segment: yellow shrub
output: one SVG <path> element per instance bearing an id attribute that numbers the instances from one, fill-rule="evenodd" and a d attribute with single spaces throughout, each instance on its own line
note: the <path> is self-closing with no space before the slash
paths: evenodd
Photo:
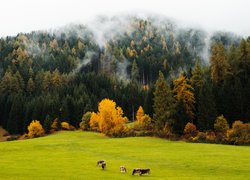
<path id="1" fill-rule="evenodd" d="M 31 138 L 43 136 L 45 133 L 45 132 L 42 126 L 38 120 L 33 120 L 28 127 L 28 137 Z"/>
<path id="2" fill-rule="evenodd" d="M 69 123 L 65 122 L 62 122 L 61 124 L 61 128 L 64 130 L 70 130 L 70 126 Z"/>
<path id="3" fill-rule="evenodd" d="M 89 124 L 92 130 L 98 131 L 99 129 L 99 125 L 98 124 L 99 118 L 98 114 L 97 114 L 94 112 L 92 112 Z"/>
<path id="4" fill-rule="evenodd" d="M 152 124 L 152 120 L 150 116 L 146 114 L 139 118 L 135 123 L 135 127 L 136 129 L 147 130 L 151 130 L 153 128 Z"/>

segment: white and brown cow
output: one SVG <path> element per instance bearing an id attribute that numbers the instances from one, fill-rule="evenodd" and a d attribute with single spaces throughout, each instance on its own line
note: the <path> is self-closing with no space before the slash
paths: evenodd
<path id="1" fill-rule="evenodd" d="M 120 172 L 122 173 L 126 173 L 127 171 L 125 166 L 120 166 Z"/>
<path id="2" fill-rule="evenodd" d="M 104 160 L 100 160 L 98 161 L 97 162 L 97 166 L 101 165 L 102 169 L 104 170 L 106 167 L 106 162 Z"/>

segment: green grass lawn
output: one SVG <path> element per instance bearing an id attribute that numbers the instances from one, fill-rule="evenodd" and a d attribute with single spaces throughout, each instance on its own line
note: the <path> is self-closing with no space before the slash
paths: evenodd
<path id="1" fill-rule="evenodd" d="M 4 142 L 0 142 L 0 179 L 120 179 L 136 179 L 140 178 L 153 179 L 244 179 L 250 179 L 250 147 L 224 145 L 204 144 L 196 144 L 190 143 L 169 141 L 164 139 L 149 137 L 113 138 L 109 138 L 97 133 L 76 131 L 74 132 L 62 132 L 45 137 L 27 140 Z M 135 176 L 131 175 L 132 169 L 137 167 L 151 169 L 151 175 Z M 107 160 L 107 169 L 103 170 L 96 166 L 96 162 L 101 159 Z M 127 166 L 128 174 L 123 174 L 118 171 L 121 164 Z"/>

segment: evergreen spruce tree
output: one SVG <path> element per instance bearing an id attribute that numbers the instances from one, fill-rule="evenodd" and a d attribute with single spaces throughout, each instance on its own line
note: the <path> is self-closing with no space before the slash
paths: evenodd
<path id="1" fill-rule="evenodd" d="M 13 134 L 16 134 L 23 133 L 23 119 L 24 121 L 23 105 L 24 99 L 21 93 L 17 93 L 13 98 L 13 102 L 9 113 L 9 118 L 7 124 L 7 131 Z"/>
<path id="2" fill-rule="evenodd" d="M 173 115 L 175 111 L 175 101 L 171 90 L 167 82 L 165 81 L 164 76 L 162 72 L 159 72 L 159 77 L 157 81 L 156 80 L 154 95 L 154 102 L 153 106 L 154 112 L 153 117 L 157 128 L 160 129 L 164 128 L 165 126 L 170 125 L 173 121 Z"/>
<path id="3" fill-rule="evenodd" d="M 32 78 L 29 78 L 28 82 L 27 83 L 26 91 L 30 94 L 32 94 L 33 90 L 34 92 L 35 86 L 34 82 Z"/>
<path id="4" fill-rule="evenodd" d="M 131 74 L 131 78 L 132 82 L 137 82 L 139 78 L 139 71 L 136 61 L 134 60 L 132 65 Z"/>
<path id="5" fill-rule="evenodd" d="M 194 96 L 196 101 L 195 106 L 194 115 L 195 113 L 194 120 L 194 124 L 197 124 L 197 114 L 199 107 L 199 100 L 200 102 L 199 96 L 200 90 L 203 85 L 205 80 L 204 79 L 204 73 L 202 69 L 201 68 L 200 62 L 197 59 L 197 61 L 194 68 L 191 73 L 192 75 L 190 79 L 191 86 L 194 88 Z"/>
<path id="6" fill-rule="evenodd" d="M 216 110 L 214 98 L 212 90 L 212 84 L 208 82 L 208 79 L 201 88 L 200 92 L 199 93 L 198 109 L 197 116 L 197 120 L 198 128 L 200 131 L 204 131 L 213 129 L 214 119 L 215 119 L 217 115 Z"/>
<path id="7" fill-rule="evenodd" d="M 3 94 L 10 94 L 13 90 L 13 85 L 14 87 L 13 80 L 13 76 L 12 72 L 7 70 L 1 80 L 0 87 L 0 93 Z"/>
<path id="8" fill-rule="evenodd" d="M 17 86 L 18 90 L 16 91 L 20 92 L 24 92 L 23 91 L 25 87 L 24 81 L 22 75 L 18 72 L 20 71 L 17 71 L 14 76 L 15 79 L 16 77 L 17 82 Z"/>
<path id="9" fill-rule="evenodd" d="M 177 101 L 176 107 L 176 111 L 174 115 L 173 130 L 174 133 L 181 135 L 183 132 L 185 126 L 189 121 L 190 123 L 190 118 L 185 109 L 185 105 L 183 101 L 181 100 L 179 101 Z"/>
<path id="10" fill-rule="evenodd" d="M 199 92 L 199 88 L 202 87 L 202 86 L 204 82 L 203 73 L 199 62 L 197 61 L 193 70 L 192 71 L 192 75 L 190 79 L 190 82 L 195 91 L 195 93 L 198 93 Z"/>
<path id="11" fill-rule="evenodd" d="M 47 115 L 44 121 L 44 129 L 46 133 L 49 133 L 51 128 L 52 123 L 52 119 L 51 119 L 50 115 Z"/>
<path id="12" fill-rule="evenodd" d="M 224 79 L 226 75 L 229 68 L 228 62 L 227 61 L 224 47 L 222 43 L 217 43 L 212 46 L 212 52 L 210 60 L 211 66 L 211 78 L 214 83 L 217 84 L 221 83 Z"/>

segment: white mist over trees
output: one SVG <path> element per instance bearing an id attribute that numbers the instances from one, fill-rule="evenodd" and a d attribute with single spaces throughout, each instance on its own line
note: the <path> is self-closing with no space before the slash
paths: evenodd
<path id="1" fill-rule="evenodd" d="M 20 32 L 28 33 L 29 31 L 54 28 L 73 22 L 84 24 L 99 15 L 118 16 L 123 13 L 129 14 L 157 13 L 165 16 L 174 18 L 184 23 L 200 25 L 206 29 L 219 31 L 231 31 L 244 36 L 248 35 L 250 27 L 249 23 L 246 23 L 246 18 L 250 16 L 250 13 L 248 7 L 250 6 L 249 1 L 243 0 L 219 0 L 203 0 L 205 1 L 193 0 L 186 1 L 180 0 L 159 0 L 155 1 L 151 0 L 135 0 L 137 1 L 129 0 L 124 1 L 108 0 L 104 1 L 94 0 L 89 1 L 75 0 L 63 0 L 59 2 L 46 0 L 39 0 L 35 2 L 31 0 L 16 1 L 16 0 L 1 1 L 2 10 L 0 12 L 0 37 L 11 35 L 15 35 Z M 9 11 L 11 7 L 11 14 Z"/>
<path id="2" fill-rule="evenodd" d="M 78 57 L 75 61 L 77 64 L 73 71 L 76 72 L 91 62 L 94 58 L 99 56 L 99 49 L 103 52 L 101 57 L 101 62 L 99 65 L 99 70 L 112 71 L 123 80 L 129 79 L 130 75 L 128 73 L 131 66 L 131 61 L 127 59 L 126 53 L 130 53 L 132 59 L 139 55 L 137 54 L 132 55 L 134 47 L 124 50 L 122 47 L 113 49 L 114 44 L 120 46 L 122 41 L 125 39 L 131 41 L 126 43 L 133 42 L 135 47 L 143 46 L 143 44 L 148 43 L 149 47 L 144 47 L 146 51 L 155 46 L 162 46 L 163 51 L 167 54 L 173 54 L 163 61 L 170 63 L 168 58 L 172 58 L 180 53 L 180 51 L 185 51 L 192 56 L 193 59 L 187 60 L 188 57 L 179 57 L 181 61 L 190 61 L 185 65 L 180 67 L 177 69 L 187 70 L 188 66 L 192 66 L 197 58 L 202 60 L 203 63 L 208 63 L 209 58 L 211 42 L 220 40 L 225 41 L 226 46 L 232 43 L 239 43 L 240 37 L 232 33 L 216 32 L 208 32 L 202 29 L 195 27 L 184 25 L 177 22 L 164 16 L 160 16 L 155 14 L 127 15 L 124 14 L 119 16 L 99 16 L 94 20 L 86 24 L 79 25 L 75 24 L 69 24 L 56 29 L 52 29 L 48 31 L 36 31 L 34 34 L 48 33 L 58 39 L 79 38 L 83 41 L 88 41 L 92 43 L 92 48 L 88 47 L 87 52 L 83 53 L 84 56 Z M 22 35 L 21 40 L 27 52 L 32 56 L 35 54 L 46 54 L 48 58 L 48 53 L 43 46 L 39 46 L 36 41 L 36 39 L 28 39 Z M 180 71 L 174 68 L 169 64 L 165 64 L 166 68 L 173 71 L 173 75 Z M 83 43 L 79 41 L 78 46 L 82 46 L 81 48 L 86 50 Z M 143 75 L 141 81 L 150 78 Z M 151 40 L 149 39 L 156 35 L 157 39 Z M 140 32 L 142 37 L 136 35 Z M 150 42 L 154 45 L 150 46 Z"/>

